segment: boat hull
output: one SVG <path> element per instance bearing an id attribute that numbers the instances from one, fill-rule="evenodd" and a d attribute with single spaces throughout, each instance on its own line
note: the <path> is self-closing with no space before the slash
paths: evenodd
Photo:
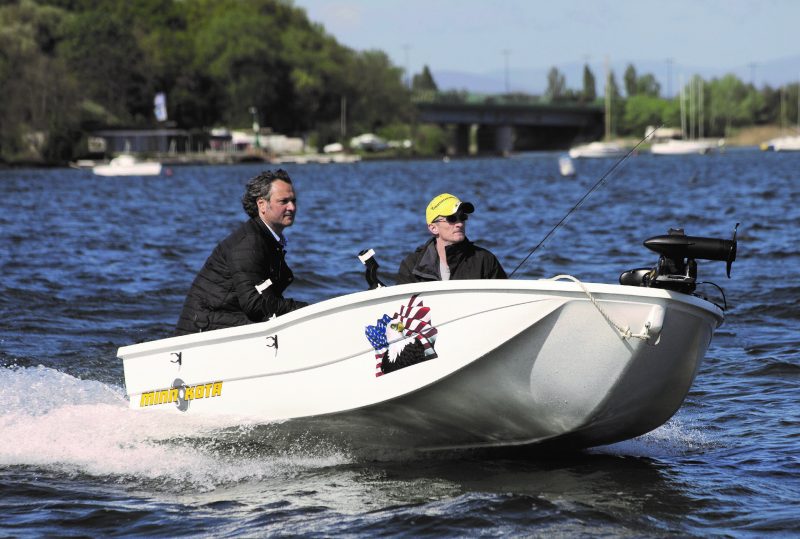
<path id="1" fill-rule="evenodd" d="M 131 408 L 181 414 L 230 415 L 233 423 L 244 420 L 257 423 L 286 422 L 286 426 L 334 437 L 357 446 L 426 449 L 509 446 L 558 441 L 581 447 L 610 443 L 643 434 L 666 422 L 683 402 L 722 314 L 716 306 L 694 297 L 662 290 L 614 285 L 585 285 L 589 295 L 577 283 L 546 281 L 459 281 L 402 285 L 335 298 L 264 323 L 120 348 Z M 383 375 L 376 367 L 379 352 L 366 337 L 365 330 L 384 315 L 397 320 L 397 311 L 419 302 L 430 316 L 428 327 L 436 329 L 431 359 Z M 650 325 L 650 339 L 623 338 L 610 321 L 637 334 Z M 403 335 L 399 340 L 413 342 L 414 336 Z"/>
<path id="2" fill-rule="evenodd" d="M 123 154 L 114 158 L 107 164 L 93 166 L 93 174 L 101 176 L 147 176 L 160 175 L 162 168 L 161 163 L 150 161 L 139 161 L 131 155 L 127 154 Z"/>
<path id="3" fill-rule="evenodd" d="M 765 144 L 768 149 L 771 149 L 777 152 L 784 151 L 800 151 L 800 136 L 786 136 L 773 139 Z"/>
<path id="4" fill-rule="evenodd" d="M 594 142 L 571 148 L 568 153 L 569 157 L 573 159 L 594 158 L 619 158 L 624 156 L 629 152 L 626 148 L 615 143 L 601 142 Z"/>
<path id="5" fill-rule="evenodd" d="M 100 176 L 152 176 L 161 174 L 162 164 L 155 162 L 152 163 L 146 162 L 128 166 L 98 165 L 93 168 L 93 174 Z"/>
<path id="6" fill-rule="evenodd" d="M 721 140 L 713 140 L 700 139 L 696 140 L 672 140 L 651 144 L 650 153 L 657 155 L 682 155 L 697 154 L 704 155 L 718 150 L 725 142 Z"/>

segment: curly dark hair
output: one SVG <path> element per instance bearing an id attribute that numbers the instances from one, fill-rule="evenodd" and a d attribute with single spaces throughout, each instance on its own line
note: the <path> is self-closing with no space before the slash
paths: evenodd
<path id="1" fill-rule="evenodd" d="M 242 206 L 247 215 L 254 219 L 258 215 L 257 199 L 262 197 L 268 200 L 271 194 L 271 186 L 273 181 L 281 180 L 292 185 L 291 179 L 286 171 L 279 169 L 274 172 L 270 171 L 265 171 L 261 173 L 247 182 L 245 192 L 242 198 Z"/>

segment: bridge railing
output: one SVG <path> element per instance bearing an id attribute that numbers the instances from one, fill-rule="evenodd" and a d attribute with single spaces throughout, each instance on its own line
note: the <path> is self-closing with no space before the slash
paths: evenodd
<path id="1" fill-rule="evenodd" d="M 583 108 L 595 106 L 602 106 L 602 101 L 598 100 L 591 102 L 582 102 L 574 100 L 562 99 L 554 100 L 547 97 L 518 92 L 505 94 L 488 94 L 454 90 L 442 92 L 431 90 L 415 90 L 412 94 L 412 103 L 419 105 L 467 105 L 500 106 L 543 106 L 576 107 Z"/>

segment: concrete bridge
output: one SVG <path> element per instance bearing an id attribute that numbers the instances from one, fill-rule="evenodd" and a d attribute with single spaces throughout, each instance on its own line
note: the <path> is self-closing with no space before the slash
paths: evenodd
<path id="1" fill-rule="evenodd" d="M 569 103 L 544 103 L 528 97 L 527 102 L 521 100 L 511 101 L 505 96 L 483 98 L 479 101 L 465 99 L 461 102 L 446 102 L 440 99 L 416 100 L 420 122 L 438 124 L 447 128 L 453 133 L 452 152 L 461 155 L 469 155 L 471 146 L 479 153 L 507 154 L 516 151 L 565 149 L 577 141 L 597 140 L 602 137 L 604 129 L 604 108 L 600 105 L 585 105 Z"/>

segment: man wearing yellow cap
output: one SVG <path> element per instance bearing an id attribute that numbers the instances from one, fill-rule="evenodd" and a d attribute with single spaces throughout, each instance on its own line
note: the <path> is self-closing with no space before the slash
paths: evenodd
<path id="1" fill-rule="evenodd" d="M 472 203 L 462 201 L 452 194 L 443 193 L 431 200 L 426 209 L 426 220 L 428 229 L 434 237 L 406 257 L 400 265 L 398 284 L 427 281 L 494 278 L 501 279 L 508 278 L 497 258 L 489 251 L 477 246 L 466 238 L 466 222 L 469 215 L 475 211 Z"/>

